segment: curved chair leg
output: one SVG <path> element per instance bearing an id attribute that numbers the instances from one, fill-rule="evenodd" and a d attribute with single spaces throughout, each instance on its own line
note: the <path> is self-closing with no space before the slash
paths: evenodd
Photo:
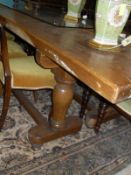
<path id="1" fill-rule="evenodd" d="M 36 91 L 32 91 L 34 100 L 35 104 L 36 103 L 38 99 L 38 95 Z"/>
<path id="2" fill-rule="evenodd" d="M 0 119 L 0 132 L 3 127 L 6 117 L 8 110 L 10 99 L 11 93 L 11 89 L 8 85 L 4 87 L 6 88 L 4 90 L 3 94 L 4 92 L 3 97 L 3 105 L 1 114 Z"/>

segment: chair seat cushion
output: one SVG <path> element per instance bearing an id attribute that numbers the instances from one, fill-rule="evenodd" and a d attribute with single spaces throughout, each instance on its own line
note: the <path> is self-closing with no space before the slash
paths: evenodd
<path id="1" fill-rule="evenodd" d="M 131 115 L 131 99 L 127 99 L 129 100 L 126 100 L 116 104 L 117 108 L 118 107 L 123 111 L 129 115 Z"/>
<path id="2" fill-rule="evenodd" d="M 7 30 L 6 33 L 7 40 L 15 40 L 15 36 L 9 32 Z"/>
<path id="3" fill-rule="evenodd" d="M 8 53 L 10 58 L 19 57 L 27 56 L 26 51 L 25 53 L 21 46 L 14 41 L 13 40 L 9 40 L 7 41 L 8 45 Z"/>
<path id="4" fill-rule="evenodd" d="M 50 69 L 45 69 L 38 65 L 35 61 L 33 56 L 25 56 L 27 57 L 22 57 L 22 59 L 15 58 L 13 59 L 9 59 L 10 63 L 11 73 L 11 87 L 15 89 L 33 89 L 54 88 L 55 83 L 54 76 Z M 0 75 L 3 75 L 2 64 L 1 62 L 0 67 Z M 4 81 L 3 76 L 0 76 L 1 81 L 4 83 Z"/>

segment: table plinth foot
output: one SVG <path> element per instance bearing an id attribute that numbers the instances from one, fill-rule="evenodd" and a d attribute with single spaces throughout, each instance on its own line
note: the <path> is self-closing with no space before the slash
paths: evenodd
<path id="1" fill-rule="evenodd" d="M 29 130 L 28 135 L 29 139 L 32 144 L 42 144 L 44 143 L 58 138 L 61 137 L 65 136 L 69 134 L 72 134 L 79 131 L 81 128 L 82 124 L 82 120 L 80 118 L 76 117 L 69 117 L 67 118 L 66 118 L 65 122 L 65 126 L 62 128 L 54 128 L 48 125 L 49 126 L 38 125 L 34 127 Z"/>

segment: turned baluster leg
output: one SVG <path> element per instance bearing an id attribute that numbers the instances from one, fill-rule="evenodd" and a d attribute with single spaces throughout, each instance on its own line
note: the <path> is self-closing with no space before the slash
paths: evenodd
<path id="1" fill-rule="evenodd" d="M 74 92 L 73 91 L 73 86 L 75 81 L 74 78 L 60 68 L 55 68 L 57 69 L 53 70 L 54 74 L 55 74 L 56 84 L 55 88 L 53 92 L 53 109 L 51 113 L 50 121 L 51 125 L 52 126 L 56 128 L 62 128 L 64 127 L 66 123 L 65 120 L 67 111 L 72 101 Z"/>
<path id="2" fill-rule="evenodd" d="M 85 114 L 86 109 L 91 95 L 91 90 L 89 88 L 85 87 L 84 88 L 82 96 L 82 101 L 80 113 L 80 117 L 82 120 Z"/>
<path id="3" fill-rule="evenodd" d="M 108 103 L 102 100 L 103 101 L 100 101 L 98 112 L 98 115 L 96 121 L 97 119 L 95 127 L 95 132 L 98 132 L 100 128 L 100 126 L 102 123 L 104 119 L 106 112 L 107 107 L 108 109 Z"/>
<path id="4" fill-rule="evenodd" d="M 82 125 L 82 122 L 80 118 L 76 116 L 72 116 L 66 117 L 66 114 L 70 104 L 71 104 L 73 97 L 73 90 L 74 78 L 72 77 L 66 72 L 63 69 L 59 68 L 54 68 L 53 71 L 56 81 L 56 85 L 53 91 L 53 105 L 51 113 L 49 117 L 49 121 L 47 122 L 43 119 L 45 121 L 41 122 L 37 122 L 37 125 L 31 128 L 28 135 L 30 142 L 34 144 L 41 144 L 51 140 L 71 134 L 76 132 L 80 130 Z M 39 117 L 41 120 L 41 116 L 39 113 L 37 117 Z"/>

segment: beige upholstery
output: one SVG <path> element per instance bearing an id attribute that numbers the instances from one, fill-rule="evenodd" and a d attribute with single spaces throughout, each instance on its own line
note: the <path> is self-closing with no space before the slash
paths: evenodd
<path id="1" fill-rule="evenodd" d="M 116 104 L 117 108 L 118 106 L 119 108 L 130 116 L 131 116 L 131 99 L 127 99 L 129 100 L 126 100 Z"/>
<path id="2" fill-rule="evenodd" d="M 27 56 L 26 52 L 24 52 L 21 46 L 14 41 L 13 40 L 9 40 L 7 41 L 8 47 L 8 53 L 10 58 L 19 57 Z"/>
<path id="3" fill-rule="evenodd" d="M 7 40 L 15 40 L 15 36 L 12 34 L 6 31 L 6 34 Z"/>
<path id="4" fill-rule="evenodd" d="M 24 53 L 24 51 L 20 45 L 13 40 L 15 40 L 15 36 L 12 34 L 6 31 L 7 43 L 8 41 L 7 45 L 8 43 L 8 53 L 10 58 L 18 57 L 22 57 L 27 55 L 25 51 Z"/>
<path id="5" fill-rule="evenodd" d="M 55 84 L 55 82 L 54 78 L 53 73 L 51 73 L 50 69 L 45 69 L 39 66 L 35 61 L 33 56 L 25 56 L 27 57 L 22 57 L 22 59 L 15 58 L 11 59 L 9 59 L 10 63 L 11 75 L 11 88 L 16 89 L 33 89 L 53 88 Z M 3 83 L 4 83 L 4 77 L 3 72 L 2 63 L 0 63 L 0 78 Z"/>

